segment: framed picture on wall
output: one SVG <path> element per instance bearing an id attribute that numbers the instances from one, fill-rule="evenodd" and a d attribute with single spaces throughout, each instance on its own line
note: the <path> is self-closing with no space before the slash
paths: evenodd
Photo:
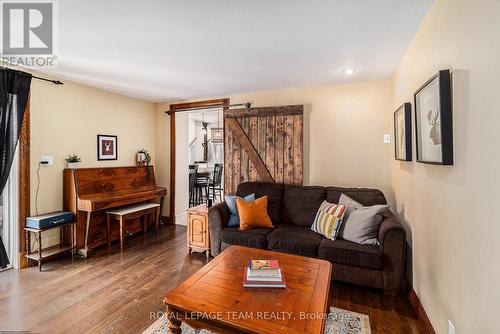
<path id="1" fill-rule="evenodd" d="M 212 143 L 222 143 L 223 141 L 223 129 L 221 128 L 211 128 L 211 139 Z"/>
<path id="2" fill-rule="evenodd" d="M 414 93 L 415 117 L 416 140 L 417 162 L 442 165 L 453 165 L 453 137 L 452 114 L 451 79 L 449 70 L 442 70 L 431 78 L 421 87 Z"/>
<path id="3" fill-rule="evenodd" d="M 411 130 L 411 103 L 405 103 L 394 112 L 394 125 L 395 159 L 403 161 L 412 161 L 412 153 Z"/>
<path id="4" fill-rule="evenodd" d="M 99 161 L 104 160 L 117 160 L 118 153 L 117 150 L 118 149 L 117 144 L 117 136 L 113 135 L 97 135 L 97 157 Z"/>

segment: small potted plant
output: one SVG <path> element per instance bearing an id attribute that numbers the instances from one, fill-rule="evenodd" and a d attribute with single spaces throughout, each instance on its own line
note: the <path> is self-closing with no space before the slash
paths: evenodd
<path id="1" fill-rule="evenodd" d="M 81 158 L 79 157 L 75 154 L 71 155 L 70 155 L 65 159 L 67 163 L 67 168 L 72 169 L 76 169 L 79 162 L 81 162 Z"/>

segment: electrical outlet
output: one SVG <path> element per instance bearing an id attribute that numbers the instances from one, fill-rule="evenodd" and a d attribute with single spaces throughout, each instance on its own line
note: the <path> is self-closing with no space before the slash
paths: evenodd
<path id="1" fill-rule="evenodd" d="M 390 134 L 384 134 L 384 144 L 389 144 L 391 143 L 391 139 Z"/>
<path id="2" fill-rule="evenodd" d="M 42 155 L 40 163 L 41 162 L 46 164 L 44 165 L 53 165 L 53 156 L 43 156 Z"/>
<path id="3" fill-rule="evenodd" d="M 448 319 L 448 334 L 455 334 L 455 329 L 453 324 L 450 319 L 449 321 Z"/>

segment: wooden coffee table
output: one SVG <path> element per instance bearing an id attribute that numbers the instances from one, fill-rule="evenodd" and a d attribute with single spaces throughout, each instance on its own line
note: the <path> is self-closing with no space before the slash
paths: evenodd
<path id="1" fill-rule="evenodd" d="M 237 246 L 231 246 L 192 276 L 165 296 L 164 302 L 167 306 L 167 314 L 170 321 L 169 333 L 181 333 L 180 328 L 182 321 L 197 329 L 206 329 L 219 333 L 253 333 L 257 334 L 298 333 L 323 333 L 325 318 L 328 313 L 329 290 L 332 264 L 323 260 Z M 251 259 L 276 259 L 284 270 L 284 274 L 287 282 L 287 288 L 280 289 L 262 288 L 243 288 L 243 271 Z"/>

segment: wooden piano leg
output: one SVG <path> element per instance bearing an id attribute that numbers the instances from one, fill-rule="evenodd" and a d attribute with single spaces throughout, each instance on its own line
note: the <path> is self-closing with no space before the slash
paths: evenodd
<path id="1" fill-rule="evenodd" d="M 88 254 L 88 244 L 89 232 L 91 217 L 91 212 L 87 212 L 86 222 L 85 239 L 85 243 L 84 248 L 82 251 L 84 252 L 81 252 L 84 258 L 86 258 Z"/>
<path id="2" fill-rule="evenodd" d="M 124 246 L 124 228 L 123 219 L 123 215 L 120 215 L 119 221 L 120 225 L 120 246 L 121 252 L 123 252 Z"/>

